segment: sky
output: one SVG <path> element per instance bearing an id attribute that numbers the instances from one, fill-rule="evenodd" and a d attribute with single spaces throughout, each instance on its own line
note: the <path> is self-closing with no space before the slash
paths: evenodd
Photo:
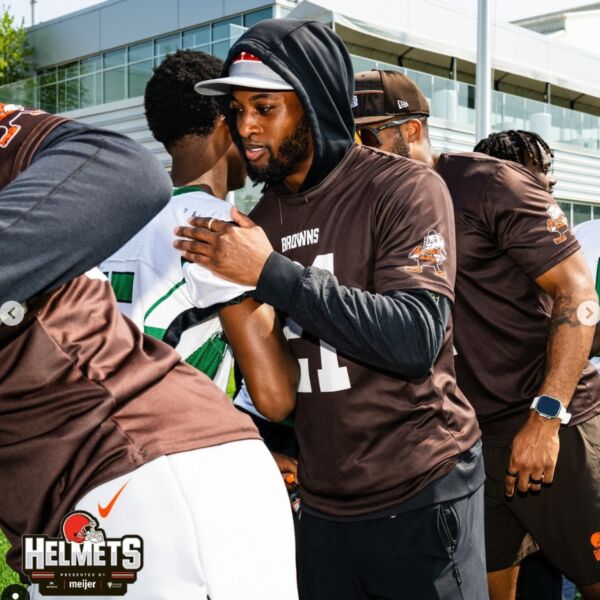
<path id="1" fill-rule="evenodd" d="M 499 22 L 506 22 L 545 13 L 559 11 L 571 7 L 589 4 L 590 0 L 525 0 L 491 0 L 494 4 L 495 20 Z M 36 22 L 45 21 L 99 3 L 99 0 L 36 0 L 35 9 L 35 16 Z M 0 0 L 0 5 L 9 6 L 11 12 L 17 19 L 19 23 L 23 18 L 26 26 L 31 25 L 31 9 L 30 0 Z M 457 7 L 465 7 L 476 10 L 478 0 L 439 0 Z M 165 2 L 173 2 L 176 0 L 165 0 Z M 397 0 L 388 0 L 392 2 Z"/>

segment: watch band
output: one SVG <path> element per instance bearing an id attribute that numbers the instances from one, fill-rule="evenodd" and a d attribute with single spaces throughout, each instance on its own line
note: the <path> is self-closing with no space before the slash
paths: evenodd
<path id="1" fill-rule="evenodd" d="M 534 398 L 530 408 L 535 411 L 541 416 L 549 420 L 558 419 L 564 426 L 570 422 L 572 415 L 567 410 L 560 400 L 548 395 L 542 395 Z M 551 414 L 543 409 L 539 404 L 550 404 L 558 408 Z"/>

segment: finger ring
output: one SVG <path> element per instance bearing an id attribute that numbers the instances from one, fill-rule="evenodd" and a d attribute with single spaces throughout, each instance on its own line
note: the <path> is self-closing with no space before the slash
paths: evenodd
<path id="1" fill-rule="evenodd" d="M 506 470 L 506 475 L 513 478 L 517 478 L 519 474 L 518 472 L 513 473 L 508 470 Z"/>
<path id="2" fill-rule="evenodd" d="M 539 485 L 543 483 L 543 475 L 542 478 L 538 479 L 535 479 L 531 477 L 529 479 L 530 483 L 537 485 Z"/>
<path id="3" fill-rule="evenodd" d="M 212 218 L 211 218 L 208 223 L 207 228 L 210 231 L 212 231 L 211 226 L 213 222 L 216 219 Z"/>

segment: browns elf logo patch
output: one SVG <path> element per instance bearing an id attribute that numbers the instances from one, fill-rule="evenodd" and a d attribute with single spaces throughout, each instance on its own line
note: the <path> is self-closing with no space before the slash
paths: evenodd
<path id="1" fill-rule="evenodd" d="M 547 220 L 547 230 L 551 233 L 558 233 L 558 236 L 553 239 L 554 244 L 560 244 L 564 242 L 568 239 L 566 233 L 570 232 L 569 224 L 565 215 L 559 205 L 553 204 L 547 207 L 547 212 L 549 216 Z"/>
<path id="2" fill-rule="evenodd" d="M 36 116 L 44 114 L 44 111 L 38 110 L 25 110 L 22 106 L 13 104 L 4 104 L 0 103 L 0 122 L 14 113 L 18 113 L 9 120 L 7 124 L 0 123 L 0 148 L 6 148 L 15 137 L 21 129 L 21 126 L 15 123 L 20 116 L 26 114 Z"/>
<path id="3" fill-rule="evenodd" d="M 596 560 L 600 562 L 600 532 L 594 532 L 590 538 L 590 542 L 594 549 L 593 552 L 596 559 Z"/>
<path id="4" fill-rule="evenodd" d="M 430 230 L 424 237 L 423 244 L 416 247 L 409 253 L 408 258 L 415 261 L 415 265 L 405 267 L 406 272 L 418 273 L 422 273 L 425 268 L 432 268 L 435 276 L 446 278 L 446 273 L 442 267 L 443 263 L 447 260 L 446 250 L 444 237 L 434 230 Z"/>
<path id="5" fill-rule="evenodd" d="M 0 103 L 0 120 L 1 120 L 10 114 L 20 110 L 24 110 L 24 106 L 13 104 L 8 104 Z"/>

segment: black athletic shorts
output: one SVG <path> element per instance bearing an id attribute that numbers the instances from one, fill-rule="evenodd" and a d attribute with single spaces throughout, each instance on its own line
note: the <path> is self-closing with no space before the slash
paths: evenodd
<path id="1" fill-rule="evenodd" d="M 483 485 L 478 490 L 460 499 L 427 506 L 388 517 L 363 521 L 332 521 L 301 512 L 297 530 L 297 554 L 300 600 L 486 600 L 488 596 L 483 548 Z"/>
<path id="2" fill-rule="evenodd" d="M 486 448 L 484 443 L 484 460 L 486 471 L 485 496 L 485 527 L 487 566 L 488 571 L 497 571 L 514 565 L 539 547 L 557 568 L 580 587 L 600 582 L 600 414 L 582 424 L 559 430 L 560 448 L 553 484 L 543 487 L 539 494 L 515 495 L 511 500 L 504 496 L 504 479 L 510 456 L 510 446 Z"/>

